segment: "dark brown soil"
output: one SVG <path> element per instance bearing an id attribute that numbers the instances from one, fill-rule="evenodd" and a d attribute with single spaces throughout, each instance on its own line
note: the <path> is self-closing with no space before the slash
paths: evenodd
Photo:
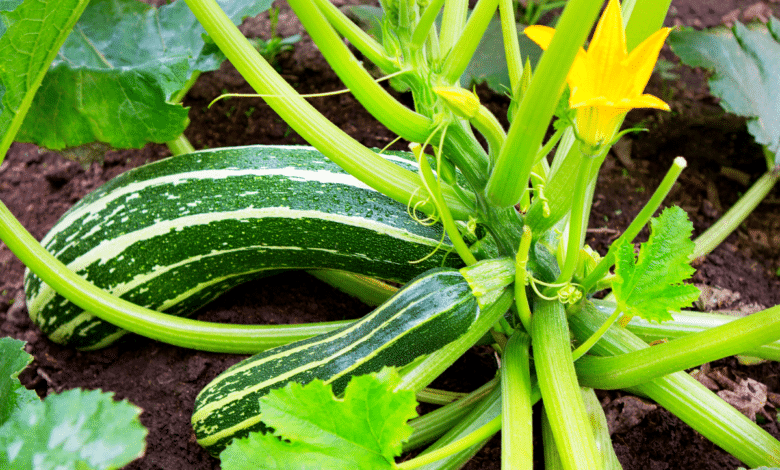
<path id="1" fill-rule="evenodd" d="M 76 387 L 114 391 L 118 398 L 126 398 L 143 409 L 142 422 L 149 430 L 146 455 L 125 468 L 137 470 L 203 470 L 219 468 L 218 461 L 207 456 L 194 441 L 189 422 L 195 395 L 204 385 L 242 357 L 183 350 L 135 336 L 98 352 L 79 352 L 50 343 L 29 321 L 24 304 L 21 263 L 0 242 L 0 334 L 28 341 L 27 349 L 36 359 L 22 375 L 22 382 L 42 395 Z M 746 187 L 721 175 L 721 167 L 736 168 L 754 181 L 764 169 L 760 148 L 753 144 L 741 120 L 724 116 L 708 93 L 701 73 L 680 68 L 681 82 L 652 81 L 652 92 L 674 103 L 675 115 L 636 112 L 629 117 L 650 126 L 651 132 L 635 137 L 631 161 L 609 158 L 600 177 L 588 241 L 601 252 L 641 207 L 676 155 L 686 156 L 690 165 L 668 202 L 686 208 L 699 234 L 731 205 Z M 150 145 L 141 150 L 110 152 L 103 166 L 94 164 L 87 169 L 27 144 L 15 144 L 0 169 L 0 197 L 34 236 L 40 239 L 68 207 L 99 185 L 127 169 L 169 155 L 165 146 Z M 293 272 L 245 284 L 210 305 L 196 316 L 202 320 L 249 323 L 283 323 L 321 321 L 360 317 L 370 308 L 303 273 Z M 780 281 L 775 273 L 780 267 L 780 193 L 776 190 L 742 226 L 699 266 L 694 281 L 740 293 L 743 301 L 768 307 L 780 303 Z M 202 76 L 187 98 L 192 123 L 186 134 L 197 148 L 253 144 L 305 144 L 260 99 L 224 100 L 207 109 L 207 104 L 223 91 L 252 92 L 228 63 L 220 71 Z M 612 437 L 625 469 L 734 469 L 739 463 L 665 411 L 656 409 L 635 426 Z M 358 106 L 348 94 L 312 99 L 313 104 L 352 136 L 368 146 L 382 147 L 396 138 Z M 343 88 L 305 38 L 295 51 L 282 56 L 279 64 L 285 77 L 302 93 L 324 92 Z M 735 17 L 734 10 L 752 15 L 771 7 L 777 16 L 778 5 L 728 0 L 675 0 L 670 23 L 707 27 Z M 442 386 L 466 392 L 491 379 L 496 365 L 489 351 L 477 350 L 464 357 L 442 382 Z M 724 364 L 767 384 L 771 392 L 780 392 L 780 369 L 775 363 L 747 369 L 728 359 Z M 465 467 L 469 469 L 500 469 L 500 443 L 496 437 Z M 480 88 L 480 93 L 500 117 L 506 115 L 507 100 Z M 267 35 L 267 21 L 255 18 L 243 26 L 248 36 Z M 288 36 L 297 30 L 286 8 L 282 9 L 281 33 Z M 763 426 L 777 436 L 777 426 L 772 422 Z M 618 394 L 601 394 L 606 403 Z"/>

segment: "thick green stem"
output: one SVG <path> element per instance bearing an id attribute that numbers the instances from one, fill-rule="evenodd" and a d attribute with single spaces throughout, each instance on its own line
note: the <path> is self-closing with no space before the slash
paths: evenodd
<path id="1" fill-rule="evenodd" d="M 327 0 L 311 0 L 315 4 L 326 17 L 329 23 L 369 60 L 386 73 L 394 72 L 398 70 L 397 64 L 385 55 L 384 47 L 352 21 L 333 4 Z"/>
<path id="2" fill-rule="evenodd" d="M 500 420 L 502 395 L 500 387 L 497 387 L 484 399 L 460 422 L 422 453 L 421 457 L 455 442 L 464 437 L 488 423 L 492 423 L 500 428 Z M 474 455 L 487 442 L 487 438 L 479 443 L 450 456 L 443 458 L 425 466 L 422 470 L 453 470 L 458 469 Z"/>
<path id="3" fill-rule="evenodd" d="M 173 156 L 182 155 L 195 152 L 195 149 L 185 135 L 181 134 L 175 139 L 166 143 Z"/>
<path id="4" fill-rule="evenodd" d="M 601 463 L 598 457 L 592 429 L 588 421 L 587 415 L 572 361 L 569 331 L 564 308 L 559 302 L 537 299 L 534 304 L 534 312 L 531 325 L 535 368 L 545 408 L 548 412 L 548 416 L 564 468 L 588 470 L 601 468 Z"/>
<path id="5" fill-rule="evenodd" d="M 577 179 L 575 185 L 570 215 L 565 257 L 561 272 L 555 283 L 568 283 L 571 279 L 576 268 L 586 229 L 592 201 L 592 194 L 589 190 L 590 177 L 594 162 L 594 158 L 583 156 L 579 165 Z"/>
<path id="6" fill-rule="evenodd" d="M 498 379 L 493 379 L 478 389 L 455 401 L 424 415 L 409 421 L 409 425 L 414 428 L 414 433 L 403 443 L 404 451 L 415 449 L 443 435 L 467 415 L 491 392 L 496 388 L 499 383 Z"/>
<path id="7" fill-rule="evenodd" d="M 615 262 L 615 255 L 616 247 L 620 246 L 623 241 L 630 242 L 634 239 L 655 213 L 674 185 L 682 172 L 686 168 L 687 163 L 683 157 L 675 158 L 672 166 L 649 200 L 619 238 L 613 242 L 609 249 L 607 254 L 602 258 L 594 269 L 581 283 L 585 292 L 589 292 L 596 284 L 600 280 L 604 277 Z"/>
<path id="8" fill-rule="evenodd" d="M 439 41 L 440 45 L 440 51 L 443 56 L 446 56 L 454 46 L 462 33 L 466 21 L 468 9 L 468 0 L 447 0 L 444 5 Z"/>
<path id="9" fill-rule="evenodd" d="M 305 325 L 270 325 L 262 326 L 240 325 L 228 325 L 198 321 L 161 313 L 141 307 L 107 293 L 75 274 L 45 250 L 21 225 L 2 202 L 0 202 L 0 238 L 17 257 L 34 273 L 61 295 L 88 312 L 123 329 L 170 344 L 205 351 L 250 354 L 337 329 L 352 322 L 346 321 Z"/>
<path id="10" fill-rule="evenodd" d="M 445 2 L 445 0 L 432 0 L 426 7 L 418 22 L 413 32 L 410 45 L 410 50 L 415 51 L 421 48 L 429 36 L 434 24 L 436 18 Z"/>
<path id="11" fill-rule="evenodd" d="M 397 292 L 397 288 L 390 285 L 379 280 L 358 274 L 335 270 L 321 269 L 323 270 L 311 270 L 306 272 L 309 274 L 341 291 L 358 299 L 368 305 L 374 307 L 382 304 L 390 297 Z"/>
<path id="12" fill-rule="evenodd" d="M 479 0 L 476 5 L 461 35 L 448 55 L 442 68 L 442 77 L 447 84 L 451 85 L 457 83 L 470 62 L 498 6 L 498 0 Z"/>
<path id="13" fill-rule="evenodd" d="M 634 387 L 631 391 L 647 396 L 677 416 L 705 437 L 739 459 L 752 468 L 762 466 L 778 466 L 780 462 L 780 443 L 755 423 L 714 394 L 685 372 L 677 372 Z M 593 348 L 592 353 L 606 356 L 619 355 L 642 349 L 654 349 L 624 328 L 613 326 Z M 590 303 L 586 303 L 581 312 L 569 317 L 572 331 L 577 338 L 584 339 L 591 335 L 604 321 L 606 315 L 598 312 Z"/>
<path id="14" fill-rule="evenodd" d="M 627 50 L 631 51 L 638 45 L 662 26 L 671 4 L 671 0 L 625 0 L 622 5 L 623 18 L 626 31 Z"/>
<path id="15" fill-rule="evenodd" d="M 687 311 L 671 313 L 675 319 L 661 323 L 649 322 L 638 317 L 634 317 L 626 326 L 627 329 L 647 343 L 668 341 L 702 331 L 737 320 L 739 317 L 721 313 L 710 313 Z M 740 355 L 775 361 L 780 361 L 780 341 L 775 341 L 750 350 L 740 351 Z M 606 308 L 615 308 L 613 304 Z"/>
<path id="16" fill-rule="evenodd" d="M 420 195 L 416 194 L 422 185 L 419 176 L 387 161 L 360 144 L 337 127 L 307 102 L 270 66 L 232 23 L 214 0 L 185 0 L 207 32 L 251 86 L 260 94 L 269 95 L 265 100 L 295 131 L 329 158 L 355 177 L 386 195 L 405 204 L 421 203 L 418 209 L 431 214 L 434 209 L 432 204 L 426 203 Z M 459 200 L 452 190 L 447 188 L 444 195 L 448 205 L 457 218 L 467 218 L 470 212 Z"/>
<path id="17" fill-rule="evenodd" d="M 743 352 L 780 339 L 780 305 L 762 311 L 710 329 L 648 348 L 613 357 L 603 357 L 585 356 L 578 360 L 575 365 L 580 382 L 586 386 L 602 389 L 611 389 L 631 387 L 655 378 Z"/>
<path id="18" fill-rule="evenodd" d="M 582 387 L 581 391 L 588 415 L 589 422 L 593 428 L 594 436 L 601 459 L 604 465 L 604 470 L 622 470 L 621 466 L 614 449 L 612 442 L 608 424 L 602 405 L 593 389 Z"/>
<path id="19" fill-rule="evenodd" d="M 531 312 L 526 290 L 527 282 L 527 273 L 526 269 L 529 258 L 529 254 L 532 238 L 531 230 L 526 226 L 524 226 L 520 246 L 517 252 L 515 273 L 516 277 L 514 286 L 515 292 L 515 300 L 518 316 L 521 323 L 526 331 L 531 331 Z"/>
<path id="20" fill-rule="evenodd" d="M 486 189 L 487 198 L 497 206 L 503 207 L 515 205 L 520 199 L 527 186 L 535 159 L 565 84 L 566 76 L 577 53 L 591 29 L 601 8 L 602 2 L 590 0 L 569 0 L 555 29 L 561 34 L 555 34 L 548 48 L 542 56 L 529 87 L 513 120 Z"/>
<path id="21" fill-rule="evenodd" d="M 694 241 L 695 245 L 692 260 L 707 255 L 732 233 L 752 212 L 758 205 L 772 190 L 780 177 L 780 173 L 768 171 L 754 183 L 751 187 L 726 213 Z"/>
<path id="22" fill-rule="evenodd" d="M 350 90 L 357 100 L 376 118 L 395 133 L 408 140 L 416 142 L 423 142 L 428 138 L 434 125 L 430 119 L 409 109 L 390 95 L 385 89 L 378 84 L 346 46 L 323 16 L 319 9 L 312 8 L 308 0 L 287 0 L 299 19 L 333 70 Z"/>
<path id="23" fill-rule="evenodd" d="M 502 412 L 502 470 L 533 470 L 533 444 L 530 359 L 530 337 L 522 331 L 516 331 L 510 338 L 504 350 L 501 368 Z"/>
<path id="24" fill-rule="evenodd" d="M 524 68 L 520 51 L 516 19 L 515 18 L 515 6 L 512 0 L 499 0 L 499 7 L 503 40 L 507 66 L 510 82 L 510 90 L 514 93 L 519 90 L 522 72 Z"/>

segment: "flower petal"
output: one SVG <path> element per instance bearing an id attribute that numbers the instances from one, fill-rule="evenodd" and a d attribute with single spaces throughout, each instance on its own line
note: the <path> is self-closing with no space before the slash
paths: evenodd
<path id="1" fill-rule="evenodd" d="M 526 27 L 523 31 L 524 34 L 538 45 L 545 51 L 548 47 L 555 33 L 555 29 L 546 26 L 536 25 Z"/>
<path id="2" fill-rule="evenodd" d="M 609 96 L 613 94 L 610 90 L 618 83 L 622 83 L 624 79 L 620 65 L 627 56 L 625 32 L 623 26 L 620 7 L 618 0 L 609 0 L 608 4 L 598 23 L 587 52 L 588 60 L 588 67 L 595 71 L 594 92 L 600 95 Z"/>
<path id="3" fill-rule="evenodd" d="M 631 82 L 630 95 L 636 95 L 641 94 L 648 82 L 661 49 L 671 29 L 672 28 L 662 28 L 651 35 L 635 48 L 628 56 L 623 64 L 624 69 L 629 73 L 633 73 L 633 78 Z"/>

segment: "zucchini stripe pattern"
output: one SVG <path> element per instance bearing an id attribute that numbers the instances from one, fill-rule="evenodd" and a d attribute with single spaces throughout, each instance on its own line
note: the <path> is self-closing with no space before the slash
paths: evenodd
<path id="1" fill-rule="evenodd" d="M 452 248 L 439 226 L 427 227 L 410 218 L 406 207 L 369 188 L 310 147 L 249 146 L 198 152 L 166 159 L 131 170 L 92 192 L 63 216 L 42 241 L 43 246 L 75 272 L 101 288 L 141 306 L 177 315 L 187 315 L 231 288 L 250 279 L 284 269 L 333 268 L 403 283 L 432 267 L 463 265 L 456 255 L 447 256 Z M 29 271 L 24 280 L 30 317 L 52 341 L 82 349 L 96 349 L 110 344 L 127 332 L 94 317 L 60 296 Z M 386 157 L 406 167 L 412 164 L 399 155 Z M 410 263 L 433 254 L 420 263 Z"/>
<path id="2" fill-rule="evenodd" d="M 308 383 L 316 378 L 332 384 L 334 393 L 341 394 L 352 376 L 375 372 L 386 366 L 402 367 L 425 355 L 432 353 L 463 335 L 475 321 L 480 312 L 479 303 L 469 283 L 457 269 L 433 269 L 413 280 L 382 305 L 355 323 L 336 331 L 265 351 L 236 364 L 216 378 L 200 392 L 196 400 L 192 423 L 198 442 L 215 456 L 234 438 L 265 429 L 260 419 L 258 398 L 273 389 L 282 387 L 290 382 Z"/>

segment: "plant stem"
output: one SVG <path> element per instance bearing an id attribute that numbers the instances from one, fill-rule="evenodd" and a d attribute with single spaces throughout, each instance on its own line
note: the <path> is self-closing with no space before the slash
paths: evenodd
<path id="1" fill-rule="evenodd" d="M 435 20 L 442 8 L 446 0 L 432 0 L 425 8 L 413 32 L 409 47 L 413 51 L 419 50 L 423 45 L 429 36 L 434 24 Z"/>
<path id="2" fill-rule="evenodd" d="M 385 54 L 384 48 L 372 37 L 364 31 L 347 17 L 341 10 L 329 1 L 325 0 L 311 0 L 314 4 L 326 17 L 329 23 L 369 60 L 386 73 L 394 72 L 398 70 L 397 65 L 389 58 Z"/>
<path id="3" fill-rule="evenodd" d="M 658 341 L 668 341 L 712 328 L 735 320 L 740 317 L 723 314 L 688 311 L 673 312 L 673 320 L 660 323 L 649 322 L 638 317 L 634 317 L 625 327 L 644 341 L 650 343 Z M 775 342 L 762 345 L 757 348 L 742 351 L 738 354 L 774 361 L 780 361 L 780 340 Z"/>
<path id="4" fill-rule="evenodd" d="M 426 188 L 437 210 L 436 214 L 439 218 L 456 251 L 461 258 L 467 265 L 474 265 L 477 261 L 471 252 L 461 236 L 449 210 L 441 195 L 441 191 L 439 182 L 433 174 L 422 148 L 419 144 L 413 144 L 412 149 L 417 159 L 420 169 L 420 173 Z"/>
<path id="5" fill-rule="evenodd" d="M 468 4 L 468 0 L 447 0 L 444 5 L 439 41 L 440 45 L 440 52 L 443 58 L 447 55 L 457 42 L 461 35 L 467 18 Z"/>
<path id="6" fill-rule="evenodd" d="M 588 419 L 592 426 L 599 454 L 604 465 L 604 470 L 622 470 L 621 466 L 614 449 L 611 438 L 608 423 L 603 408 L 594 390 L 590 388 L 582 387 L 581 391 L 588 415 Z"/>
<path id="7" fill-rule="evenodd" d="M 675 158 L 672 166 L 649 200 L 619 238 L 613 242 L 607 253 L 581 284 L 586 293 L 592 290 L 598 281 L 604 277 L 615 262 L 615 253 L 616 249 L 623 241 L 631 243 L 634 239 L 658 209 L 678 179 L 682 171 L 686 168 L 687 163 L 683 157 Z"/>
<path id="8" fill-rule="evenodd" d="M 447 56 L 443 65 L 441 74 L 443 79 L 449 86 L 457 83 L 470 62 L 498 6 L 499 0 L 478 0 L 476 5 L 468 20 L 462 33 L 453 47 Z"/>
<path id="9" fill-rule="evenodd" d="M 695 245 L 692 260 L 707 255 L 732 233 L 752 212 L 758 205 L 772 190 L 780 177 L 780 173 L 768 171 L 757 180 L 753 185 L 727 212 L 694 241 Z"/>
<path id="10" fill-rule="evenodd" d="M 105 292 L 77 275 L 46 251 L 21 225 L 4 204 L 0 201 L 0 238 L 17 257 L 34 273 L 61 295 L 88 312 L 123 329 L 170 344 L 205 351 L 250 354 L 298 340 L 328 332 L 352 323 L 347 321 L 316 324 L 255 326 L 249 325 L 227 325 L 198 321 L 165 314 L 141 307 Z"/>
<path id="11" fill-rule="evenodd" d="M 190 142 L 184 134 L 181 134 L 175 139 L 166 143 L 173 156 L 181 155 L 191 153 L 196 151 Z"/>
<path id="12" fill-rule="evenodd" d="M 574 192 L 569 221 L 569 225 L 565 259 L 556 283 L 568 283 L 571 279 L 577 265 L 590 211 L 592 200 L 589 189 L 590 177 L 595 158 L 583 155 L 578 166 L 578 174 L 574 189 Z"/>
<path id="13" fill-rule="evenodd" d="M 309 270 L 307 273 L 347 294 L 356 298 L 368 305 L 374 307 L 382 304 L 399 289 L 376 279 L 361 275 L 338 270 L 322 269 L 320 270 Z"/>
<path id="14" fill-rule="evenodd" d="M 593 346 L 606 332 L 619 317 L 622 312 L 622 308 L 620 306 L 616 306 L 613 312 L 599 328 L 586 340 L 572 352 L 572 357 L 574 361 L 576 361 L 589 351 Z"/>
<path id="15" fill-rule="evenodd" d="M 502 398 L 500 386 L 496 388 L 474 408 L 467 416 L 421 454 L 419 458 L 444 447 L 468 435 L 472 432 L 488 423 L 497 424 L 500 428 L 501 402 Z M 459 468 L 475 454 L 487 442 L 488 438 L 460 452 L 438 460 L 424 467 L 424 470 L 454 470 Z"/>
<path id="16" fill-rule="evenodd" d="M 494 390 L 499 383 L 498 379 L 493 379 L 481 387 L 456 401 L 437 409 L 418 418 L 410 420 L 408 424 L 414 428 L 414 432 L 403 444 L 404 451 L 412 450 L 442 435 L 449 430 L 475 408 L 488 394 Z"/>
<path id="17" fill-rule="evenodd" d="M 663 26 L 663 23 L 671 4 L 671 0 L 627 0 L 622 3 L 623 21 L 626 31 L 626 36 L 627 50 L 631 51 L 638 45 L 653 33 Z"/>
<path id="18" fill-rule="evenodd" d="M 670 373 L 698 366 L 705 363 L 743 352 L 780 339 L 780 305 L 770 308 L 716 327 L 648 348 L 618 356 L 604 358 L 585 356 L 579 359 L 575 365 L 580 382 L 586 386 L 602 389 L 613 389 L 630 387 Z"/>
<path id="19" fill-rule="evenodd" d="M 408 140 L 416 142 L 424 142 L 431 133 L 433 122 L 428 118 L 411 110 L 399 102 L 378 84 L 346 46 L 323 16 L 319 9 L 312 8 L 308 0 L 288 0 L 289 4 L 333 70 L 350 90 L 357 100 L 377 119 L 395 133 Z"/>
<path id="20" fill-rule="evenodd" d="M 532 239 L 532 232 L 527 226 L 523 226 L 523 234 L 516 257 L 515 280 L 514 286 L 515 294 L 515 302 L 517 306 L 517 312 L 520 321 L 526 331 L 531 331 L 531 312 L 526 290 L 527 273 L 526 268 L 529 257 L 529 252 Z"/>
<path id="21" fill-rule="evenodd" d="M 543 400 L 564 468 L 588 470 L 601 468 L 592 429 L 588 421 L 584 404 L 572 361 L 568 326 L 563 305 L 557 301 L 549 301 L 537 298 L 534 304 L 534 312 L 531 324 L 535 368 Z"/>
<path id="22" fill-rule="evenodd" d="M 419 202 L 418 209 L 429 214 L 434 210 L 433 205 L 424 201 L 417 193 L 422 184 L 419 176 L 383 159 L 348 136 L 307 102 L 266 62 L 255 48 L 247 41 L 214 0 L 185 0 L 204 28 L 250 85 L 260 94 L 272 95 L 264 99 L 295 131 L 329 158 L 355 177 L 386 195 L 402 203 L 414 205 Z M 459 200 L 451 189 L 445 188 L 445 200 L 456 218 L 467 219 L 470 212 Z"/>
<path id="23" fill-rule="evenodd" d="M 591 29 L 602 6 L 602 2 L 589 0 L 569 0 L 555 29 L 561 34 L 555 34 L 550 45 L 542 56 L 529 87 L 513 120 L 486 189 L 488 200 L 500 207 L 512 206 L 518 202 L 527 186 L 532 166 L 564 87 L 567 74 L 577 53 Z"/>
<path id="24" fill-rule="evenodd" d="M 507 67 L 510 81 L 510 89 L 513 95 L 519 90 L 521 75 L 524 68 L 520 51 L 516 19 L 515 18 L 515 7 L 512 0 L 499 0 L 499 7 L 503 41 Z"/>
<path id="25" fill-rule="evenodd" d="M 502 470 L 533 470 L 533 446 L 530 359 L 530 336 L 521 331 L 516 331 L 510 338 L 506 345 L 502 358 L 501 373 L 502 407 Z"/>
<path id="26" fill-rule="evenodd" d="M 780 443 L 755 423 L 714 394 L 685 372 L 678 372 L 651 380 L 630 390 L 649 397 L 674 414 L 708 439 L 745 463 L 752 468 L 762 466 L 778 466 L 780 462 Z M 624 328 L 612 327 L 592 349 L 595 354 L 606 356 L 625 354 L 642 349 L 654 349 Z M 603 323 L 605 315 L 599 313 L 593 305 L 587 301 L 580 312 L 569 317 L 571 329 L 576 338 L 587 338 Z"/>

